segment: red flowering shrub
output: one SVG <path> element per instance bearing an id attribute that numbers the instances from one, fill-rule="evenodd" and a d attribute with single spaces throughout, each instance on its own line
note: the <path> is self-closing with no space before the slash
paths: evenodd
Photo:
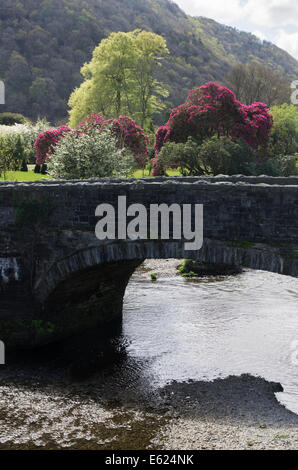
<path id="1" fill-rule="evenodd" d="M 71 132 L 71 129 L 67 126 L 62 126 L 57 129 L 40 133 L 37 138 L 34 144 L 36 151 L 36 157 L 35 155 L 37 165 L 41 165 L 48 161 L 54 147 L 58 143 L 60 138 L 68 132 Z"/>
<path id="2" fill-rule="evenodd" d="M 244 105 L 237 101 L 234 93 L 227 88 L 219 85 L 216 83 L 210 82 L 200 87 L 190 91 L 187 101 L 179 107 L 172 110 L 168 122 L 157 130 L 156 137 L 155 150 L 157 155 L 161 149 L 165 142 L 185 143 L 190 136 L 199 144 L 214 135 L 229 137 L 234 140 L 241 138 L 260 155 L 265 154 L 269 141 L 271 128 L 273 123 L 273 119 L 267 106 L 263 103 L 255 103 L 249 106 Z"/>
<path id="3" fill-rule="evenodd" d="M 109 128 L 117 140 L 119 148 L 125 147 L 133 153 L 137 164 L 139 168 L 144 168 L 147 160 L 149 151 L 148 149 L 149 139 L 144 133 L 141 127 L 136 125 L 135 121 L 130 118 L 125 116 L 121 116 L 117 119 L 113 119 L 105 120 L 101 115 L 95 114 L 91 114 L 82 121 L 76 131 L 71 130 L 68 126 L 63 126 L 51 131 L 46 131 L 40 134 L 35 142 L 34 146 L 36 150 L 36 162 L 39 166 L 48 161 L 54 146 L 58 143 L 60 138 L 68 132 L 86 133 L 93 129 L 100 129 Z"/>
<path id="4" fill-rule="evenodd" d="M 84 131 L 88 131 L 89 129 L 96 128 L 101 129 L 103 125 L 105 120 L 101 115 L 97 114 L 90 114 L 79 124 L 78 129 Z"/>
<path id="5" fill-rule="evenodd" d="M 85 132 L 89 129 L 96 128 L 102 129 L 108 127 L 116 138 L 120 148 L 126 147 L 128 149 L 134 154 L 138 167 L 142 169 L 145 165 L 148 157 L 149 149 L 148 151 L 149 138 L 144 133 L 141 127 L 137 125 L 134 120 L 126 116 L 119 116 L 119 118 L 106 120 L 101 116 L 96 114 L 93 114 L 86 117 L 84 121 L 80 123 L 79 128 Z"/>

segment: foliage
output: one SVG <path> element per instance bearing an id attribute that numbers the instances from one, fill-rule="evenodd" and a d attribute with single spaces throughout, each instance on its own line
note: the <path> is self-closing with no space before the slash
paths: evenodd
<path id="1" fill-rule="evenodd" d="M 184 259 L 182 264 L 177 267 L 179 268 L 177 268 L 180 275 L 184 277 L 197 277 L 197 273 L 196 275 L 192 270 L 193 266 L 194 266 L 200 262 L 189 259 Z"/>
<path id="2" fill-rule="evenodd" d="M 6 174 L 12 167 L 12 149 L 10 145 L 9 144 L 8 139 L 1 137 L 0 138 L 0 175 L 2 174 L 4 175 L 4 179 L 6 179 Z"/>
<path id="3" fill-rule="evenodd" d="M 251 62 L 245 65 L 240 63 L 232 68 L 225 79 L 225 83 L 233 90 L 238 100 L 248 105 L 254 102 L 265 102 L 270 107 L 274 105 L 282 104 L 289 101 L 290 79 L 286 77 L 279 71 L 255 62 Z"/>
<path id="4" fill-rule="evenodd" d="M 34 144 L 36 139 L 40 133 L 50 128 L 50 124 L 45 120 L 39 120 L 34 124 L 28 121 L 24 124 L 16 124 L 12 126 L 0 126 L 0 137 L 10 137 L 12 141 L 17 142 L 17 137 L 21 137 L 20 138 L 24 147 L 24 155 L 23 160 L 31 163 L 35 163 L 35 151 Z"/>
<path id="5" fill-rule="evenodd" d="M 205 171 L 205 173 L 214 175 L 223 174 L 229 175 L 240 174 L 251 175 L 255 174 L 257 162 L 256 155 L 252 148 L 247 144 L 240 140 L 234 141 L 227 137 L 220 137 L 214 136 L 204 142 L 199 148 L 199 159 L 201 166 Z"/>
<path id="6" fill-rule="evenodd" d="M 254 103 L 249 106 L 241 104 L 236 98 L 232 91 L 213 82 L 209 83 L 190 91 L 187 101 L 179 107 L 172 110 L 170 117 L 167 123 L 159 128 L 156 134 L 156 143 L 155 147 L 157 156 L 165 142 L 185 143 L 190 136 L 197 144 L 201 144 L 207 139 L 213 136 L 222 137 L 228 137 L 234 140 L 241 139 L 245 142 L 260 155 L 266 155 L 273 120 L 266 105 L 262 103 Z"/>
<path id="7" fill-rule="evenodd" d="M 26 161 L 25 148 L 23 140 L 21 136 L 13 133 L 2 136 L 0 134 L 0 176 L 3 172 L 5 180 L 8 171 L 16 171 L 21 169 L 21 168 L 25 169 Z"/>
<path id="8" fill-rule="evenodd" d="M 66 134 L 52 150 L 51 158 L 48 165 L 48 171 L 51 176 L 55 178 L 70 179 L 86 179 L 94 177 L 128 176 L 132 174 L 135 166 L 135 162 L 132 154 L 125 149 L 119 149 L 115 138 L 109 131 L 93 129 L 88 132 L 73 131 Z"/>
<path id="9" fill-rule="evenodd" d="M 106 120 L 101 116 L 97 114 L 93 114 L 86 117 L 80 124 L 78 129 L 87 132 L 91 129 L 96 129 L 100 130 L 108 128 L 116 140 L 118 148 L 126 148 L 133 153 L 138 167 L 142 169 L 145 167 L 147 160 L 149 151 L 148 150 L 149 138 L 144 133 L 141 127 L 136 125 L 134 120 L 126 116 L 120 116 L 116 119 L 112 119 Z"/>
<path id="10" fill-rule="evenodd" d="M 249 175 L 288 176 L 293 176 L 298 174 L 297 161 L 298 163 L 298 155 L 294 156 L 276 156 L 263 159 L 257 158 L 255 152 L 248 144 L 241 140 L 234 141 L 227 137 L 222 137 L 213 136 L 199 145 L 190 137 L 185 144 L 166 143 L 155 159 L 155 165 L 154 176 L 167 172 L 169 168 L 178 168 L 180 172 L 183 176 L 215 175 L 222 174 L 228 175 L 241 174 Z"/>
<path id="11" fill-rule="evenodd" d="M 24 124 L 29 121 L 23 116 L 23 115 L 15 113 L 5 112 L 7 113 L 1 113 L 0 116 L 0 126 L 3 125 L 8 126 L 12 126 L 16 124 Z"/>
<path id="12" fill-rule="evenodd" d="M 36 140 L 39 134 L 51 128 L 50 124 L 44 119 L 39 119 L 35 124 L 27 123 L 22 133 L 22 137 L 24 142 L 27 162 L 33 164 L 35 163 L 35 158 L 36 150 L 34 146 Z"/>
<path id="13" fill-rule="evenodd" d="M 183 176 L 200 175 L 204 174 L 204 169 L 200 167 L 199 154 L 199 146 L 190 136 L 186 143 L 177 143 L 169 142 L 164 145 L 154 161 L 154 176 L 158 175 L 161 171 L 164 172 L 170 168 L 178 168 Z"/>
<path id="14" fill-rule="evenodd" d="M 48 161 L 50 156 L 52 153 L 54 148 L 58 143 L 61 138 L 67 133 L 71 132 L 71 129 L 67 126 L 62 126 L 58 128 L 53 130 L 48 130 L 43 132 L 39 134 L 34 144 L 36 151 L 36 161 L 37 165 L 41 165 Z"/>
<path id="15" fill-rule="evenodd" d="M 135 118 L 144 127 L 145 122 L 150 122 L 154 113 L 160 111 L 164 106 L 159 97 L 167 97 L 168 93 L 163 84 L 156 80 L 156 72 L 167 52 L 166 41 L 160 36 L 146 31 L 137 30 L 127 33 L 121 32 L 112 34 L 98 45 L 93 52 L 92 60 L 84 65 L 81 70 L 84 80 L 80 88 L 76 88 L 69 99 L 70 113 L 70 126 L 75 127 L 82 118 L 91 113 L 101 113 L 107 118 L 115 117 L 125 113 Z"/>
<path id="16" fill-rule="evenodd" d="M 244 142 L 240 140 L 233 141 L 228 137 L 222 137 L 213 136 L 199 145 L 190 137 L 185 144 L 168 143 L 164 145 L 157 157 L 156 162 L 163 171 L 174 167 L 178 168 L 183 176 L 215 175 L 222 174 L 231 175 L 240 173 L 250 175 L 256 171 L 256 156 L 254 151 Z"/>
<path id="17" fill-rule="evenodd" d="M 298 107 L 292 105 L 284 104 L 281 106 L 274 106 L 270 109 L 274 119 L 274 124 L 271 132 L 270 145 L 270 153 L 272 156 L 277 155 L 292 155 L 298 153 Z"/>
<path id="18" fill-rule="evenodd" d="M 262 162 L 258 162 L 255 174 L 259 175 L 278 176 L 288 177 L 289 176 L 298 176 L 298 170 L 297 166 L 298 162 L 298 155 L 291 155 L 289 156 L 284 156 L 272 157 Z"/>
<path id="19" fill-rule="evenodd" d="M 138 28 L 164 36 L 171 54 L 164 62 L 165 66 L 158 70 L 158 80 L 169 85 L 170 97 L 163 99 L 168 109 L 175 107 L 184 101 L 188 90 L 209 80 L 222 82 L 230 67 L 239 62 L 245 64 L 249 59 L 271 67 L 275 70 L 280 69 L 285 75 L 297 77 L 297 61 L 279 48 L 248 33 L 238 31 L 234 28 L 224 26 L 207 18 L 193 18 L 186 15 L 172 1 L 164 0 L 88 0 L 7 0 L 1 11 L 0 46 L 0 76 L 6 86 L 6 105 L 1 108 L 5 111 L 15 111 L 35 120 L 39 116 L 45 116 L 53 125 L 67 117 L 67 101 L 72 90 L 81 85 L 80 67 L 86 62 L 90 62 L 92 50 L 113 31 L 131 31 Z M 163 112 L 155 117 L 155 122 L 159 124 L 165 121 Z"/>

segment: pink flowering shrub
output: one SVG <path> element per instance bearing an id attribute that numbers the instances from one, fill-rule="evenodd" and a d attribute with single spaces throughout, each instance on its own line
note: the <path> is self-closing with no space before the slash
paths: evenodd
<path id="1" fill-rule="evenodd" d="M 118 143 L 119 149 L 124 147 L 130 150 L 134 155 L 138 168 L 144 168 L 147 160 L 149 151 L 148 146 L 150 142 L 148 137 L 144 133 L 141 127 L 137 125 L 134 120 L 126 116 L 120 116 L 116 119 L 111 119 L 105 120 L 101 115 L 93 114 L 86 117 L 84 121 L 80 123 L 79 128 L 85 132 L 92 128 L 96 128 L 100 129 L 109 128 L 114 136 L 115 136 Z"/>
<path id="2" fill-rule="evenodd" d="M 256 151 L 257 155 L 261 157 L 266 155 L 267 149 L 269 142 L 271 129 L 273 124 L 273 119 L 267 106 L 263 103 L 254 103 L 249 106 L 241 104 L 236 98 L 234 93 L 229 89 L 213 82 L 209 82 L 202 86 L 190 91 L 186 102 L 173 110 L 167 123 L 159 128 L 156 134 L 155 151 L 157 156 L 165 142 L 185 143 L 190 137 L 200 144 L 205 140 L 215 135 L 219 137 L 228 137 L 233 140 L 242 139 L 252 148 Z M 157 168 L 155 173 L 159 173 L 160 169 Z"/>
<path id="3" fill-rule="evenodd" d="M 54 148 L 57 144 L 62 136 L 71 131 L 71 129 L 67 126 L 62 126 L 57 129 L 43 132 L 39 134 L 34 144 L 36 151 L 36 157 L 35 155 L 37 165 L 41 165 L 47 162 Z"/>
<path id="4" fill-rule="evenodd" d="M 77 130 L 72 130 L 67 126 L 63 126 L 51 131 L 46 131 L 38 135 L 34 145 L 36 152 L 36 162 L 39 166 L 48 161 L 52 152 L 54 147 L 58 144 L 60 138 L 69 132 L 77 133 L 78 135 L 87 133 L 95 129 L 101 130 L 105 128 L 109 128 L 111 132 L 116 138 L 119 148 L 126 148 L 132 152 L 138 167 L 143 169 L 146 164 L 149 152 L 148 147 L 150 142 L 148 137 L 144 133 L 141 127 L 136 125 L 135 121 L 128 117 L 124 116 L 119 116 L 119 118 L 106 120 L 100 115 L 96 114 L 91 114 L 84 119 L 80 124 Z"/>
<path id="5" fill-rule="evenodd" d="M 78 129 L 84 131 L 82 132 L 86 132 L 93 128 L 102 129 L 105 120 L 101 115 L 97 114 L 91 114 L 87 116 L 86 116 L 84 120 L 79 124 Z"/>

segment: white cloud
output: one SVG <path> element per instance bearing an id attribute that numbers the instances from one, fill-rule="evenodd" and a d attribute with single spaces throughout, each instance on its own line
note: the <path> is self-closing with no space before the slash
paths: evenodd
<path id="1" fill-rule="evenodd" d="M 293 25 L 297 25 L 298 9 L 298 3 L 291 0 L 249 0 L 240 7 L 245 18 L 247 18 L 251 23 L 260 25 L 269 28 Z"/>
<path id="2" fill-rule="evenodd" d="M 279 34 L 276 39 L 275 43 L 281 48 L 289 52 L 290 54 L 298 59 L 298 32 L 294 33 L 288 33 L 282 30 L 280 30 Z"/>
<path id="3" fill-rule="evenodd" d="M 208 2 L 201 0 L 176 0 L 176 3 L 187 13 L 193 16 L 204 16 L 218 21 L 224 23 L 231 23 L 237 21 L 241 15 L 241 4 L 240 0 L 229 0 L 228 2 L 224 2 L 221 0 L 213 0 Z"/>
<path id="4" fill-rule="evenodd" d="M 253 31 L 252 34 L 253 34 L 263 41 L 268 39 L 266 35 L 265 33 L 264 35 L 264 32 L 256 30 L 257 31 Z"/>
<path id="5" fill-rule="evenodd" d="M 275 43 L 298 59 L 298 27 L 297 23 L 298 13 L 298 2 L 294 0 L 230 0 L 226 1 L 220 0 L 212 0 L 208 2 L 205 0 L 174 0 L 185 12 L 193 16 L 204 16 L 210 18 L 227 25 L 233 26 L 241 30 L 250 31 L 261 39 L 266 39 Z"/>
<path id="6" fill-rule="evenodd" d="M 176 3 L 189 14 L 193 16 L 205 16 L 221 22 L 230 24 L 235 23 L 241 23 L 250 22 L 253 24 L 265 26 L 268 28 L 289 25 L 296 25 L 298 14 L 298 2 L 291 0 L 230 0 L 226 1 L 218 0 L 214 0 L 207 2 L 204 0 L 176 0 Z"/>

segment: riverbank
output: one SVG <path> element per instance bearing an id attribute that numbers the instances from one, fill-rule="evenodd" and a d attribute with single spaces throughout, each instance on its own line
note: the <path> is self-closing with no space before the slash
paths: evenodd
<path id="1" fill-rule="evenodd" d="M 222 380 L 218 379 L 212 382 L 191 382 L 187 384 L 175 383 L 165 388 L 164 392 L 176 402 L 173 412 L 173 418 L 163 430 L 161 435 L 166 449 L 201 450 L 245 450 L 249 449 L 258 450 L 286 450 L 298 448 L 298 416 L 285 408 L 276 400 L 275 393 L 283 391 L 280 384 L 268 382 L 261 378 L 244 375 L 240 377 L 230 377 Z"/>
<path id="2" fill-rule="evenodd" d="M 233 377 L 206 382 L 173 383 L 154 392 L 128 383 L 115 385 L 115 369 L 113 375 L 102 381 L 98 379 L 81 383 L 66 383 L 56 378 L 55 382 L 43 381 L 41 376 L 14 380 L 1 380 L 0 389 L 1 396 L 0 413 L 1 426 L 0 439 L 0 449 L 45 449 L 150 450 L 212 450 L 277 449 L 286 450 L 298 448 L 298 416 L 279 404 L 274 394 L 282 390 L 281 385 L 250 376 Z"/>

